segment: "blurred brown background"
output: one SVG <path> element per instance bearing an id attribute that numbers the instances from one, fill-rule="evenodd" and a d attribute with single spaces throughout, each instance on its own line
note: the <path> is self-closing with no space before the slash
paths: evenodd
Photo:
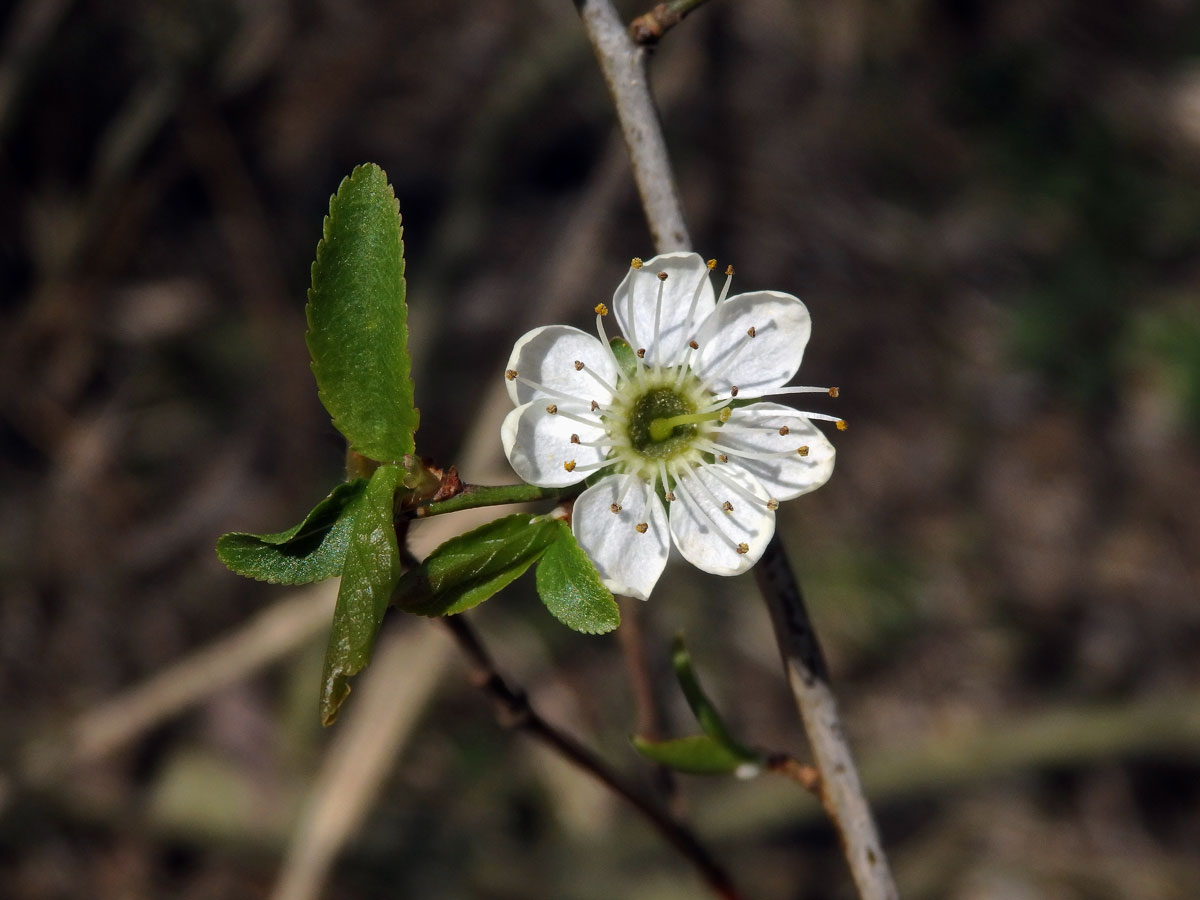
<path id="1" fill-rule="evenodd" d="M 391 176 L 405 220 L 421 449 L 473 481 L 510 481 L 495 428 L 508 403 L 495 393 L 513 339 L 550 320 L 586 326 L 591 305 L 608 298 L 632 256 L 652 254 L 601 79 L 570 3 L 23 0 L 4 9 L 0 69 L 0 464 L 0 896 L 11 899 L 271 897 L 287 847 L 300 885 L 317 886 L 325 857 L 301 836 L 340 815 L 365 818 L 329 876 L 326 898 L 684 898 L 704 895 L 691 873 L 633 814 L 496 722 L 438 631 L 423 621 L 390 621 L 381 716 L 363 723 L 372 695 L 365 682 L 334 730 L 317 728 L 316 693 L 330 595 L 254 584 L 226 573 L 212 551 L 223 530 L 277 531 L 295 522 L 340 476 L 342 447 L 315 395 L 302 334 L 308 269 L 330 193 L 357 162 L 377 160 Z M 803 580 L 906 898 L 1193 898 L 1200 895 L 1200 55 L 1200 7 L 1187 1 L 712 0 L 667 37 L 651 65 L 697 251 L 737 265 L 736 289 L 776 288 L 803 296 L 816 323 L 801 380 L 842 386 L 839 470 L 827 487 L 780 510 L 780 529 Z M 704 578 L 680 565 L 638 612 L 671 735 L 694 730 L 665 666 L 669 636 L 684 629 L 705 682 L 748 743 L 803 752 L 803 740 L 752 580 Z M 577 636 L 554 623 L 524 581 L 471 615 L 499 659 L 547 713 L 649 788 L 652 778 L 625 741 L 637 727 L 620 639 Z M 835 840 L 809 796 L 766 778 L 746 784 L 681 778 L 679 803 L 751 897 L 817 900 L 852 896 Z M 381 762 L 359 802 L 326 753 L 337 740 Z M 232 634 L 196 668 L 178 664 Z"/>

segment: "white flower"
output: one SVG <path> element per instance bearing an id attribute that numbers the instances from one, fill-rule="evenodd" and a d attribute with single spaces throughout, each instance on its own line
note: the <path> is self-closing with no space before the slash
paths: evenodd
<path id="1" fill-rule="evenodd" d="M 502 443 L 511 465 L 526 482 L 545 487 L 570 486 L 601 470 L 606 473 L 577 497 L 572 516 L 573 533 L 611 591 L 646 599 L 666 565 L 671 539 L 685 559 L 705 572 L 724 575 L 741 574 L 757 561 L 773 534 L 778 503 L 818 488 L 829 479 L 834 465 L 835 449 L 810 420 L 844 421 L 830 415 L 798 411 L 774 402 L 753 402 L 768 396 L 816 392 L 837 396 L 837 388 L 785 387 L 798 370 L 811 328 L 808 310 L 797 297 L 769 290 L 727 297 L 732 268 L 717 299 L 706 263 L 695 252 L 662 254 L 644 263 L 637 258 L 613 296 L 612 311 L 628 344 L 608 340 L 603 321 L 609 310 L 603 303 L 596 307 L 598 338 L 570 326 L 552 325 L 531 330 L 516 342 L 506 372 L 508 390 L 515 405 L 502 426 Z"/>

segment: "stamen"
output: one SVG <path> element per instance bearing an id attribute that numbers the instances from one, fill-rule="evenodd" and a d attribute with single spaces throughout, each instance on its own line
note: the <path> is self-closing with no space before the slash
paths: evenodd
<path id="1" fill-rule="evenodd" d="M 569 460 L 563 463 L 564 469 L 568 472 L 573 472 L 576 467 L 576 460 Z"/>
<path id="2" fill-rule="evenodd" d="M 660 334 L 661 314 L 663 294 L 668 273 L 663 270 L 656 274 L 660 284 L 657 292 L 652 347 L 659 348 L 660 342 Z M 661 370 L 661 350 L 656 355 L 654 370 L 656 376 Z M 643 355 L 645 351 L 640 351 Z"/>
<path id="3" fill-rule="evenodd" d="M 701 294 L 705 285 L 709 283 L 709 273 L 716 267 L 716 259 L 710 259 L 706 265 L 706 271 L 702 273 L 694 291 L 692 300 L 685 320 L 684 321 L 685 333 L 693 332 L 694 317 L 698 304 L 699 297 Z M 696 349 L 698 345 L 693 341 L 689 341 L 689 345 L 692 349 Z"/>
<path id="4" fill-rule="evenodd" d="M 839 397 L 840 392 L 839 388 L 835 386 L 828 389 L 828 393 L 830 397 L 835 399 Z"/>
<path id="5" fill-rule="evenodd" d="M 698 350 L 699 346 L 698 342 L 693 339 L 688 342 L 689 348 L 693 350 Z"/>
<path id="6" fill-rule="evenodd" d="M 576 433 L 572 433 L 570 437 L 570 443 L 575 444 L 580 444 L 580 436 Z"/>
<path id="7" fill-rule="evenodd" d="M 554 397 L 564 401 L 580 404 L 585 403 L 584 399 L 559 390 L 553 389 L 519 375 L 518 370 L 510 369 L 505 372 L 506 380 L 515 381 L 543 394 L 549 397 Z"/>
<path id="8" fill-rule="evenodd" d="M 714 507 L 720 507 L 725 513 L 731 513 L 733 509 L 731 502 L 719 500 L 712 490 L 698 474 L 694 472 L 693 475 L 694 479 L 700 486 L 711 502 Z M 711 471 L 709 468 L 705 471 Z"/>
<path id="9" fill-rule="evenodd" d="M 580 361 L 576 361 L 574 365 L 577 371 L 583 371 L 599 384 L 603 388 L 608 391 L 610 395 L 616 395 L 616 389 L 600 376 L 593 371 L 590 367 L 586 367 L 584 363 Z"/>
<path id="10" fill-rule="evenodd" d="M 735 549 L 739 555 L 743 555 L 748 554 L 749 550 L 749 546 L 744 542 L 740 542 Z"/>
<path id="11" fill-rule="evenodd" d="M 664 497 L 668 500 L 673 500 L 674 496 L 671 491 L 666 466 L 662 459 L 657 460 L 658 477 L 664 492 Z"/>
<path id="12" fill-rule="evenodd" d="M 621 504 L 615 503 L 610 504 L 610 510 L 613 514 L 617 514 L 621 512 L 622 508 Z"/>
<path id="13" fill-rule="evenodd" d="M 848 427 L 848 423 L 844 420 L 840 419 L 836 421 L 835 426 L 838 431 L 846 431 Z"/>
<path id="14" fill-rule="evenodd" d="M 622 371 L 609 342 L 603 323 L 603 317 L 608 314 L 607 307 L 603 304 L 598 304 L 596 308 L 597 314 L 596 321 L 598 337 L 605 350 L 614 366 L 614 371 L 618 373 Z"/>
<path id="15" fill-rule="evenodd" d="M 756 337 L 756 329 L 754 326 L 750 326 L 747 331 L 747 335 L 752 338 Z"/>
<path id="16" fill-rule="evenodd" d="M 765 501 L 731 477 L 722 472 L 719 467 L 709 467 L 706 471 L 727 487 L 751 503 L 758 506 L 764 506 L 768 509 L 773 510 L 778 509 L 779 502 L 773 498 L 769 498 Z"/>
<path id="17" fill-rule="evenodd" d="M 732 265 L 728 265 L 725 271 L 727 277 L 717 302 L 719 304 L 725 300 L 728 294 L 734 273 L 734 269 Z"/>
<path id="18" fill-rule="evenodd" d="M 645 534 L 648 530 L 648 523 L 645 522 L 635 525 L 635 530 L 641 534 Z"/>
<path id="19" fill-rule="evenodd" d="M 736 398 L 739 392 L 739 387 L 735 385 L 730 387 L 730 394 L 731 398 Z"/>
<path id="20" fill-rule="evenodd" d="M 625 498 L 628 494 L 630 489 L 636 484 L 640 483 L 639 477 L 630 474 L 625 480 L 624 485 L 617 496 L 615 505 L 619 508 L 621 507 Z"/>
<path id="21" fill-rule="evenodd" d="M 603 428 L 602 422 L 561 410 L 555 405 L 552 412 L 551 407 L 547 407 L 547 412 L 578 423 L 594 428 Z"/>
<path id="22" fill-rule="evenodd" d="M 683 502 L 691 509 L 698 510 L 710 523 L 715 533 L 731 547 L 736 549 L 738 545 L 726 534 L 721 525 L 712 515 L 705 506 L 699 503 L 696 497 L 686 485 L 683 477 L 676 480 L 676 487 L 683 496 Z M 693 480 L 699 480 L 697 476 L 693 475 Z"/>
<path id="23" fill-rule="evenodd" d="M 646 352 L 646 348 L 638 348 L 636 351 L 636 355 L 638 359 L 644 359 Z"/>
<path id="24" fill-rule="evenodd" d="M 720 461 L 727 462 L 730 456 L 747 459 L 760 460 L 784 458 L 799 452 L 801 456 L 807 455 L 808 447 L 802 446 L 798 448 L 779 451 L 750 451 L 716 444 L 705 440 L 692 445 L 697 449 L 715 454 Z"/>
<path id="25" fill-rule="evenodd" d="M 556 404 L 551 404 L 545 407 L 547 413 L 553 415 L 558 414 L 558 408 Z"/>
<path id="26" fill-rule="evenodd" d="M 827 394 L 832 397 L 837 397 L 838 388 L 833 388 L 813 386 L 791 386 L 772 389 L 763 392 L 757 396 L 761 398 L 780 395 L 799 394 L 820 393 Z"/>
<path id="27" fill-rule="evenodd" d="M 631 345 L 637 346 L 636 325 L 634 314 L 634 295 L 635 297 L 634 284 L 637 277 L 631 277 L 629 281 L 629 287 L 627 293 L 626 303 L 627 309 L 626 319 L 627 329 L 625 336 Z M 640 258 L 635 257 L 631 263 L 632 269 L 639 270 L 642 268 L 642 262 Z"/>

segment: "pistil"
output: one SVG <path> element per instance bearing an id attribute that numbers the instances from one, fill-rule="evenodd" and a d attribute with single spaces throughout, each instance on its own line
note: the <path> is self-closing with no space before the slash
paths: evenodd
<path id="1" fill-rule="evenodd" d="M 713 412 L 684 414 L 663 418 L 656 418 L 649 423 L 649 433 L 651 440 L 658 442 L 663 441 L 670 437 L 677 426 L 691 424 L 699 424 L 709 421 L 718 421 L 723 423 L 729 420 L 731 413 L 727 407 Z"/>

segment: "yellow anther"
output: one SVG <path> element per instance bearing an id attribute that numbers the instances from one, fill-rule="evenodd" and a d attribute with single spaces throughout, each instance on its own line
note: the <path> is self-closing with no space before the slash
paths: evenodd
<path id="1" fill-rule="evenodd" d="M 664 494 L 664 498 L 668 501 L 673 501 L 676 499 L 676 495 L 671 491 L 666 491 Z"/>
<path id="2" fill-rule="evenodd" d="M 805 457 L 809 455 L 809 449 L 810 449 L 808 445 L 803 445 L 797 449 L 798 456 Z"/>
<path id="3" fill-rule="evenodd" d="M 573 433 L 570 437 L 570 443 L 575 444 L 580 444 L 580 438 L 578 434 Z"/>
<path id="4" fill-rule="evenodd" d="M 610 511 L 615 514 L 619 513 L 622 509 L 621 505 L 614 502 L 610 506 Z"/>
<path id="5" fill-rule="evenodd" d="M 726 454 L 721 454 L 717 456 L 718 460 L 723 463 L 728 463 L 729 458 Z"/>
<path id="6" fill-rule="evenodd" d="M 769 498 L 766 504 L 767 509 L 773 511 L 778 509 L 779 505 L 779 501 L 774 498 Z"/>
<path id="7" fill-rule="evenodd" d="M 668 273 L 664 271 L 661 271 L 657 274 L 657 278 L 661 281 L 666 281 L 668 277 Z"/>
<path id="8" fill-rule="evenodd" d="M 581 371 L 584 367 L 584 363 L 580 360 L 576 360 L 573 364 L 576 371 Z"/>
<path id="9" fill-rule="evenodd" d="M 727 513 L 731 513 L 734 508 L 732 502 L 727 500 L 722 505 L 722 509 Z"/>
<path id="10" fill-rule="evenodd" d="M 505 376 L 507 380 L 511 381 L 515 380 L 518 376 L 517 370 L 513 369 L 509 369 L 505 371 Z"/>
<path id="11" fill-rule="evenodd" d="M 827 391 L 830 397 L 835 399 L 839 397 L 840 391 L 838 387 L 832 387 Z"/>
<path id="12" fill-rule="evenodd" d="M 708 260 L 706 264 L 707 267 L 710 271 L 715 269 L 718 261 L 714 258 Z"/>
<path id="13" fill-rule="evenodd" d="M 552 415 L 557 414 L 558 408 L 556 404 L 550 404 L 545 408 L 547 413 Z"/>
<path id="14" fill-rule="evenodd" d="M 788 435 L 790 431 L 788 426 L 784 425 L 785 426 L 780 427 L 778 431 L 779 435 L 784 436 Z"/>
<path id="15" fill-rule="evenodd" d="M 743 542 L 738 544 L 736 551 L 739 555 L 746 555 L 749 551 L 749 545 Z"/>
<path id="16" fill-rule="evenodd" d="M 608 310 L 607 306 L 603 303 L 598 303 L 594 308 L 594 312 L 598 315 L 603 316 L 608 316 Z"/>
<path id="17" fill-rule="evenodd" d="M 747 329 L 747 335 L 752 338 L 756 337 L 756 329 L 753 325 Z"/>
<path id="18" fill-rule="evenodd" d="M 728 422 L 731 417 L 731 408 L 725 407 L 718 412 L 718 420 L 723 423 Z"/>
<path id="19" fill-rule="evenodd" d="M 635 530 L 641 534 L 645 534 L 648 530 L 648 523 L 642 522 L 635 525 Z"/>
<path id="20" fill-rule="evenodd" d="M 641 269 L 643 265 L 642 259 L 638 257 L 634 257 L 631 261 L 631 267 L 634 269 Z"/>
<path id="21" fill-rule="evenodd" d="M 563 463 L 564 469 L 568 472 L 572 472 L 576 467 L 576 460 L 569 460 Z"/>
<path id="22" fill-rule="evenodd" d="M 848 427 L 847 421 L 843 420 L 838 420 L 836 423 L 836 427 L 838 431 L 846 431 Z"/>
<path id="23" fill-rule="evenodd" d="M 734 268 L 732 265 L 728 265 L 725 271 L 726 276 L 731 276 L 735 274 Z"/>

